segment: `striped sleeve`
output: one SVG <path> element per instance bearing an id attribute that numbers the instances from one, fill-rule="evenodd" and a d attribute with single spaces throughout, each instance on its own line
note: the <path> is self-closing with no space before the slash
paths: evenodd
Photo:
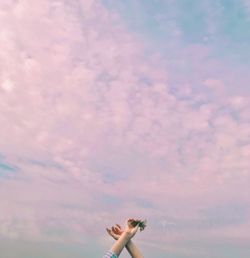
<path id="1" fill-rule="evenodd" d="M 115 255 L 112 251 L 108 251 L 103 257 L 104 258 L 118 258 L 116 254 Z"/>

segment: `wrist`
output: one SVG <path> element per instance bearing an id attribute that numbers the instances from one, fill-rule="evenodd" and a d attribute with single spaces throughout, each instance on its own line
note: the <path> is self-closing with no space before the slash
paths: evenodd
<path id="1" fill-rule="evenodd" d="M 127 247 L 131 247 L 129 246 L 133 245 L 133 243 L 131 239 L 129 239 L 126 245 Z"/>
<path id="2" fill-rule="evenodd" d="M 130 232 L 124 231 L 122 234 L 124 238 L 128 240 L 128 242 L 131 238 L 132 237 Z"/>

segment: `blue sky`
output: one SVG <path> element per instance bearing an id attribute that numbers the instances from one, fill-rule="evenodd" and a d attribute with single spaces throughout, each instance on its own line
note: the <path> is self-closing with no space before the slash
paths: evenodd
<path id="1" fill-rule="evenodd" d="M 157 52 L 165 64 L 171 84 L 175 87 L 180 82 L 180 78 L 179 74 L 183 74 L 186 80 L 190 78 L 193 85 L 202 83 L 195 78 L 197 73 L 201 74 L 200 79 L 206 76 L 220 77 L 228 86 L 228 93 L 237 93 L 250 94 L 250 88 L 248 87 L 249 77 L 248 69 L 250 64 L 250 20 L 249 9 L 246 8 L 246 1 L 228 0 L 217 0 L 213 1 L 201 0 L 186 0 L 176 1 L 172 0 L 138 1 L 121 1 L 103 0 L 104 5 L 115 12 L 119 13 L 129 30 L 139 37 L 145 42 L 146 52 L 153 53 Z M 204 48 L 204 54 L 201 55 L 193 65 L 193 53 L 187 53 L 186 50 L 194 46 L 199 46 Z M 217 62 L 216 66 L 212 65 L 213 61 Z"/>
<path id="2" fill-rule="evenodd" d="M 250 226 L 250 162 L 250 0 L 126 0 L 37 0 L 17 1 L 1 0 L 0 5 L 0 22 L 3 28 L 0 34 L 0 248 L 3 258 L 42 258 L 101 257 L 114 241 L 105 233 L 105 228 L 115 223 L 123 223 L 127 217 L 148 218 L 148 228 L 136 236 L 135 242 L 139 245 L 146 257 L 173 258 L 249 258 Z"/>
<path id="3" fill-rule="evenodd" d="M 250 21 L 249 14 L 243 1 L 231 0 L 200 1 L 196 0 L 167 1 L 163 0 L 141 1 L 121 1 L 103 0 L 102 2 L 110 9 L 118 12 L 131 31 L 144 38 L 150 43 L 157 48 L 160 46 L 163 52 L 168 45 L 173 42 L 186 46 L 190 44 L 202 44 L 208 46 L 212 49 L 212 52 L 215 57 L 225 59 L 242 63 L 242 57 L 245 62 L 249 62 L 250 58 L 249 44 L 250 36 Z"/>

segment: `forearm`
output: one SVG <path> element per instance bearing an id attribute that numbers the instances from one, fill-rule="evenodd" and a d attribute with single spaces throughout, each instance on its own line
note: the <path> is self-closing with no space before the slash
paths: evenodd
<path id="1" fill-rule="evenodd" d="M 111 251 L 117 255 L 118 257 L 125 246 L 126 246 L 130 239 L 129 235 L 125 232 L 123 232 L 119 239 L 115 242 L 111 249 Z"/>
<path id="2" fill-rule="evenodd" d="M 142 254 L 141 253 L 134 243 L 133 244 L 132 240 L 129 240 L 127 243 L 126 248 L 129 253 L 130 254 L 132 258 L 143 258 Z"/>

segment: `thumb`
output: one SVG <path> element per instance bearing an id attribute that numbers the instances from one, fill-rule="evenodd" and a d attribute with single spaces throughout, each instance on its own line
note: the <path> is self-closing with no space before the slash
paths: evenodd
<path id="1" fill-rule="evenodd" d="M 136 233 L 139 228 L 139 222 L 134 228 L 134 229 Z"/>

